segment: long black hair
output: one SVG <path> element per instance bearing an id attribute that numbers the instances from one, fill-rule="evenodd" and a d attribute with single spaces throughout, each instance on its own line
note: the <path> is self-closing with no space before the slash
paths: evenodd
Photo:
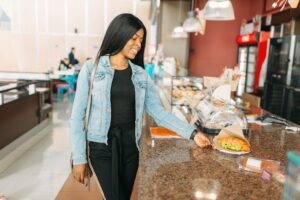
<path id="1" fill-rule="evenodd" d="M 144 68 L 144 54 L 146 39 L 146 29 L 142 21 L 133 15 L 128 13 L 124 13 L 117 16 L 113 19 L 108 28 L 106 32 L 100 48 L 97 55 L 97 59 L 100 59 L 101 56 L 109 54 L 110 55 L 115 55 L 119 53 L 138 30 L 143 29 L 144 35 L 140 50 L 135 57 L 131 62 Z"/>

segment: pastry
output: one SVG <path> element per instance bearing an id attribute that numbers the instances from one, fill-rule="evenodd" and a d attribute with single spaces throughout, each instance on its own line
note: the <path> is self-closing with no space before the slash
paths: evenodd
<path id="1" fill-rule="evenodd" d="M 250 151 L 250 146 L 243 140 L 237 137 L 231 136 L 225 136 L 227 137 L 222 137 L 218 139 L 218 143 L 222 148 L 231 150 L 236 151 L 246 151 L 246 152 Z"/>

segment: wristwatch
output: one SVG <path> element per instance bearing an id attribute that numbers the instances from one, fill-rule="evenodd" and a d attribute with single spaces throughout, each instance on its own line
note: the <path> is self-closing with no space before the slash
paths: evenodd
<path id="1" fill-rule="evenodd" d="M 190 137 L 190 140 L 194 140 L 194 138 L 198 131 L 195 129 L 192 133 Z"/>

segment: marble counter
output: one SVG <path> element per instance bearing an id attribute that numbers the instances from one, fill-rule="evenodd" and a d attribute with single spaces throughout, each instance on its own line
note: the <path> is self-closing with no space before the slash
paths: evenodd
<path id="1" fill-rule="evenodd" d="M 140 159 L 139 168 L 137 179 L 137 195 L 138 199 L 147 200 L 173 200 L 178 199 L 182 200 L 193 199 L 202 199 L 206 195 L 206 199 L 217 197 L 217 199 L 270 199 L 274 200 L 282 198 L 283 185 L 275 180 L 271 182 L 264 182 L 259 174 L 239 170 L 237 162 L 239 156 L 222 153 L 216 150 L 208 149 L 201 149 L 195 145 L 193 141 L 189 141 L 184 139 L 151 139 L 148 126 L 156 126 L 151 119 L 147 119 L 147 125 L 142 136 L 141 141 Z M 287 132 L 281 125 L 261 126 L 252 124 L 250 127 L 250 134 L 247 136 L 252 148 L 252 153 L 246 155 L 255 157 L 280 161 L 283 168 L 286 164 L 286 153 L 290 150 L 296 150 L 300 151 L 300 133 Z M 216 192 L 207 192 L 212 188 Z M 208 136 L 211 140 L 213 136 Z"/>

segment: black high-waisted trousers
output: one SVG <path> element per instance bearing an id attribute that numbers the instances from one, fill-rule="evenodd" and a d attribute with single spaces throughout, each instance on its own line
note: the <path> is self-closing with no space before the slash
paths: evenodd
<path id="1" fill-rule="evenodd" d="M 135 140 L 135 127 L 134 123 L 111 127 L 108 134 L 108 145 L 104 144 L 106 143 L 89 142 L 90 154 L 90 159 L 94 172 L 95 172 L 103 192 L 105 196 L 106 200 L 129 200 L 130 198 L 133 186 L 137 171 L 138 165 L 139 155 Z"/>

